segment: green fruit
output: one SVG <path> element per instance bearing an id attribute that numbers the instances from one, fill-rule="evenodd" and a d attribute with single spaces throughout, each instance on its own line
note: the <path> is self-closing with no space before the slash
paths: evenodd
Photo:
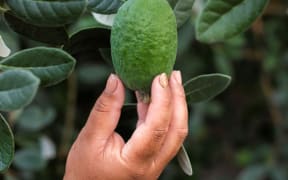
<path id="1" fill-rule="evenodd" d="M 151 87 L 151 83 L 155 76 L 164 72 L 169 75 L 173 69 L 176 57 L 177 47 L 177 28 L 176 19 L 173 11 L 166 0 L 128 0 L 118 11 L 112 27 L 111 38 L 111 47 L 113 64 L 116 72 L 121 79 L 128 88 L 139 91 L 142 94 L 149 94 Z"/>

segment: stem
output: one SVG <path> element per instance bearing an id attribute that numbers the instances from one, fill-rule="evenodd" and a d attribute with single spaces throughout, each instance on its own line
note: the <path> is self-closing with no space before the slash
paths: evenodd
<path id="1" fill-rule="evenodd" d="M 283 159 L 283 155 L 287 157 L 287 153 L 283 152 L 283 146 L 284 148 L 286 143 L 287 145 L 287 138 L 285 132 L 285 121 L 283 115 L 281 111 L 273 101 L 273 94 L 275 90 L 272 86 L 271 82 L 271 78 L 268 74 L 262 73 L 261 78 L 261 84 L 263 92 L 264 95 L 267 103 L 272 121 L 273 122 L 276 135 L 275 138 L 275 150 L 274 157 L 277 162 L 282 157 Z"/>
<path id="2" fill-rule="evenodd" d="M 263 92 L 264 95 L 266 100 L 269 107 L 269 109 L 273 122 L 276 127 L 280 125 L 281 127 L 283 120 L 283 119 L 282 115 L 280 111 L 277 107 L 273 102 L 273 93 L 274 91 L 271 84 L 271 79 L 267 74 L 263 73 L 262 72 L 261 79 L 261 85 Z"/>
<path id="3" fill-rule="evenodd" d="M 60 159 L 64 158 L 65 157 L 69 151 L 74 130 L 74 124 L 76 111 L 77 91 L 77 83 L 76 74 L 74 73 L 72 73 L 70 77 L 68 79 L 68 86 L 67 103 L 65 115 L 64 127 L 62 133 L 62 137 L 60 146 L 59 151 L 59 155 Z"/>
<path id="4" fill-rule="evenodd" d="M 140 92 L 139 90 L 139 95 L 140 101 L 142 101 L 144 103 L 149 103 L 151 99 L 150 96 L 150 94 L 145 92 Z"/>
<path id="5" fill-rule="evenodd" d="M 24 109 L 20 109 L 18 110 L 12 111 L 7 114 L 8 115 L 7 118 L 9 124 L 11 128 L 13 128 L 15 124 L 16 119 L 20 116 L 18 115 L 22 115 L 21 114 L 23 110 Z"/>

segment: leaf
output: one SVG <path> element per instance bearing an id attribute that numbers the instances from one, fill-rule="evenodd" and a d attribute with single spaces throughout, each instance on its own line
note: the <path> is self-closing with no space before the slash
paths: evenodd
<path id="1" fill-rule="evenodd" d="M 194 25 L 190 22 L 187 21 L 187 22 L 183 24 L 181 28 L 178 29 L 178 40 L 177 55 L 181 55 L 186 52 L 189 51 L 190 45 L 194 40 L 195 38 Z"/>
<path id="2" fill-rule="evenodd" d="M 119 8 L 123 3 L 121 0 L 89 0 L 88 4 L 88 8 L 97 13 L 104 14 L 111 14 L 116 13 Z"/>
<path id="3" fill-rule="evenodd" d="M 177 159 L 179 164 L 182 169 L 187 175 L 192 176 L 193 172 L 192 167 L 189 156 L 188 155 L 185 149 L 185 148 L 183 144 L 177 154 Z"/>
<path id="4" fill-rule="evenodd" d="M 44 127 L 50 124 L 55 118 L 56 113 L 55 113 L 54 109 L 50 108 L 41 108 L 38 106 L 31 106 L 27 108 L 26 108 L 16 122 L 17 127 L 27 131 L 38 131 L 42 129 Z"/>
<path id="5" fill-rule="evenodd" d="M 9 55 L 11 51 L 6 45 L 4 41 L 0 35 L 0 57 L 5 57 L 9 56 Z"/>
<path id="6" fill-rule="evenodd" d="M 173 10 L 176 17 L 177 26 L 178 28 L 182 26 L 189 18 L 192 14 L 192 7 L 194 3 L 194 0 L 178 0 Z"/>
<path id="7" fill-rule="evenodd" d="M 81 16 L 85 9 L 87 5 L 87 1 L 85 0 L 62 1 L 45 1 L 25 0 L 10 0 L 6 1 L 11 10 L 20 18 L 32 24 L 46 27 L 57 26 L 62 26 L 66 24 L 70 23 L 74 21 Z"/>
<path id="8" fill-rule="evenodd" d="M 36 76 L 34 76 L 31 72 L 22 70 L 18 69 L 20 70 L 9 70 L 1 73 L 0 76 L 0 110 L 5 111 L 10 111 L 19 109 L 24 107 L 30 103 L 34 97 L 38 89 L 38 88 L 40 81 Z"/>
<path id="9" fill-rule="evenodd" d="M 174 8 L 177 3 L 179 0 L 167 0 L 171 7 L 172 8 Z"/>
<path id="10" fill-rule="evenodd" d="M 268 173 L 268 168 L 266 166 L 260 165 L 251 165 L 253 166 L 249 166 L 242 171 L 239 175 L 237 179 L 238 180 L 259 180 L 265 178 Z"/>
<path id="11" fill-rule="evenodd" d="M 255 20 L 262 12 L 268 3 L 268 0 L 209 0 L 200 15 L 197 19 L 196 28 L 196 38 L 200 41 L 208 43 L 211 43 L 219 41 L 223 41 L 239 34 L 246 30 Z"/>
<path id="12" fill-rule="evenodd" d="M 10 13 L 5 12 L 4 16 L 6 21 L 11 29 L 20 34 L 34 40 L 50 44 L 57 45 L 61 45 L 65 43 L 68 39 L 68 35 L 64 27 L 41 27 L 30 24 L 23 21 L 17 17 Z"/>
<path id="13" fill-rule="evenodd" d="M 70 26 L 69 25 L 68 31 L 69 37 L 70 37 L 83 30 L 91 28 L 102 28 L 111 29 L 111 27 L 101 24 L 95 20 L 95 19 L 92 14 L 87 14 L 78 19 L 77 21 Z"/>
<path id="14" fill-rule="evenodd" d="M 36 146 L 37 147 L 29 147 L 16 152 L 15 155 L 13 163 L 17 168 L 26 171 L 37 171 L 45 167 L 46 163 L 46 160 L 42 157 L 40 147 Z"/>
<path id="15" fill-rule="evenodd" d="M 97 22 L 103 25 L 107 26 L 112 27 L 112 25 L 113 25 L 116 14 L 105 15 L 105 14 L 92 13 L 93 16 Z"/>
<path id="16" fill-rule="evenodd" d="M 2 39 L 6 45 L 9 49 L 9 54 L 7 52 L 7 55 L 5 57 L 20 50 L 21 48 L 20 49 L 21 44 L 19 42 L 19 36 L 17 34 L 13 33 L 10 32 L 12 31 L 8 29 L 9 27 L 7 25 L 3 26 L 1 25 L 0 32 L 1 37 L 2 35 Z M 6 24 L 5 23 L 4 20 L 5 19 L 1 17 L 2 21 L 0 21 L 1 24 Z M 5 59 L 0 56 L 0 62 L 2 58 L 3 59 Z M 4 50 L 5 49 L 1 49 L 0 51 Z M 7 50 L 4 51 L 7 51 L 8 49 Z M 1 51 L 0 53 L 1 55 Z"/>
<path id="17" fill-rule="evenodd" d="M 54 142 L 47 136 L 43 135 L 45 136 L 41 136 L 39 140 L 40 147 L 41 151 L 41 155 L 44 160 L 50 160 L 55 158 L 56 156 L 56 146 Z"/>
<path id="18" fill-rule="evenodd" d="M 99 51 L 101 56 L 108 65 L 113 66 L 113 65 L 112 59 L 111 48 L 99 48 Z"/>
<path id="19" fill-rule="evenodd" d="M 2 172 L 6 170 L 10 165 L 13 159 L 14 153 L 14 137 L 12 132 L 8 124 L 2 115 L 0 113 L 0 172 Z"/>
<path id="20" fill-rule="evenodd" d="M 110 48 L 110 36 L 111 30 L 102 28 L 88 28 L 78 32 L 73 35 L 72 36 L 67 44 L 65 44 L 64 49 L 67 51 L 74 57 L 78 60 L 84 61 L 85 60 L 89 61 L 94 61 L 98 59 L 102 59 L 99 52 L 99 48 Z"/>
<path id="21" fill-rule="evenodd" d="M 11 69 L 17 69 L 19 68 L 31 71 L 38 77 L 39 77 L 41 81 L 41 85 L 48 86 L 56 84 L 67 78 L 73 70 L 75 65 L 75 59 L 68 54 L 65 51 L 55 48 L 37 47 L 35 48 L 27 49 L 16 53 L 0 62 L 0 69 L 4 70 Z"/>
<path id="22" fill-rule="evenodd" d="M 221 74 L 209 74 L 205 75 L 201 75 L 187 81 L 184 85 L 187 101 L 189 103 L 197 103 L 202 101 L 206 101 L 211 99 L 220 93 L 225 89 L 227 88 L 231 81 L 231 77 Z"/>

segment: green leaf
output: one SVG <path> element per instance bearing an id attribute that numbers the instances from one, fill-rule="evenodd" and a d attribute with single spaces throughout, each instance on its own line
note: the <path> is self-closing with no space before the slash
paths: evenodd
<path id="1" fill-rule="evenodd" d="M 10 111 L 22 108 L 29 104 L 33 99 L 37 91 L 39 86 L 40 80 L 30 72 L 22 70 L 18 69 L 20 70 L 10 70 L 0 73 L 0 110 L 5 111 Z"/>
<path id="2" fill-rule="evenodd" d="M 99 48 L 110 48 L 110 35 L 111 31 L 109 29 L 97 28 L 87 28 L 76 33 L 71 37 L 69 43 L 65 44 L 64 49 L 70 53 L 74 57 L 78 60 L 84 61 L 85 60 L 89 61 L 94 61 L 98 59 L 102 59 L 100 54 L 99 52 Z"/>
<path id="3" fill-rule="evenodd" d="M 9 56 L 9 55 L 11 51 L 7 46 L 1 36 L 0 34 L 0 57 L 5 57 Z"/>
<path id="4" fill-rule="evenodd" d="M 209 0 L 200 15 L 197 19 L 196 28 L 196 36 L 198 40 L 203 42 L 210 43 L 216 42 L 218 41 L 222 41 L 237 35 L 241 33 L 247 29 L 263 11 L 267 4 L 269 0 Z"/>
<path id="5" fill-rule="evenodd" d="M 229 76 L 221 74 L 208 74 L 206 75 L 201 75 L 187 81 L 184 85 L 187 101 L 189 103 L 197 103 L 202 101 L 206 101 L 211 99 L 220 93 L 225 89 L 227 88 L 231 81 L 231 79 Z"/>
<path id="6" fill-rule="evenodd" d="M 193 172 L 192 167 L 189 156 L 188 155 L 185 149 L 185 148 L 183 144 L 177 154 L 177 159 L 179 164 L 182 169 L 187 175 L 192 176 Z"/>
<path id="7" fill-rule="evenodd" d="M 41 79 L 41 85 L 48 86 L 56 84 L 67 78 L 73 70 L 75 65 L 75 59 L 69 55 L 69 54 L 62 50 L 55 48 L 38 47 L 24 50 L 16 53 L 0 62 L 0 69 L 4 70 L 11 69 L 17 69 L 19 68 L 31 71 L 38 77 Z"/>
<path id="8" fill-rule="evenodd" d="M 92 13 L 93 16 L 98 23 L 108 27 L 111 28 L 114 22 L 114 21 L 116 14 L 110 14 L 108 15 L 104 14 Z"/>
<path id="9" fill-rule="evenodd" d="M 195 36 L 194 25 L 189 21 L 187 21 L 187 22 L 183 24 L 181 28 L 178 29 L 178 40 L 177 55 L 183 55 L 183 53 L 187 52 L 192 47 L 190 47 L 193 42 L 195 38 Z"/>
<path id="10" fill-rule="evenodd" d="M 192 14 L 192 7 L 194 3 L 194 0 L 178 0 L 173 10 L 176 17 L 177 26 L 178 28 L 182 26 L 189 18 Z"/>
<path id="11" fill-rule="evenodd" d="M 25 0 L 10 0 L 6 1 L 12 11 L 20 18 L 32 24 L 46 27 L 55 26 L 61 26 L 70 23 L 74 21 L 81 16 L 85 9 L 87 5 L 87 1 L 85 0 L 62 1 L 45 1 Z"/>
<path id="12" fill-rule="evenodd" d="M 69 25 L 68 31 L 69 37 L 71 37 L 83 30 L 88 29 L 97 28 L 112 29 L 110 28 L 112 27 L 101 24 L 97 21 L 96 21 L 91 12 L 91 14 L 87 14 L 78 19 L 78 21 L 74 23 L 70 26 Z"/>
<path id="13" fill-rule="evenodd" d="M 40 147 L 36 146 L 34 147 L 32 147 L 26 148 L 16 152 L 15 155 L 13 163 L 17 168 L 26 171 L 36 171 L 40 170 L 45 167 L 46 163 L 46 160 L 42 157 Z"/>
<path id="14" fill-rule="evenodd" d="M 16 123 L 17 127 L 27 131 L 36 131 L 40 130 L 44 127 L 50 124 L 55 118 L 56 113 L 55 113 L 54 109 L 50 108 L 41 108 L 38 106 L 31 106 L 27 108 L 25 108 L 25 109 L 21 115 L 17 120 Z"/>
<path id="15" fill-rule="evenodd" d="M 179 0 L 167 0 L 171 7 L 172 8 L 174 8 L 177 3 Z"/>
<path id="16" fill-rule="evenodd" d="M 121 0 L 89 0 L 88 4 L 88 8 L 97 13 L 104 14 L 111 14 L 116 13 L 119 8 L 123 3 Z"/>
<path id="17" fill-rule="evenodd" d="M 30 24 L 23 21 L 17 17 L 11 14 L 6 12 L 4 15 L 6 21 L 11 29 L 20 34 L 34 40 L 50 44 L 57 45 L 61 45 L 65 43 L 68 39 L 68 35 L 64 27 L 41 27 Z"/>
<path id="18" fill-rule="evenodd" d="M 101 56 L 108 65 L 113 66 L 111 51 L 111 48 L 99 48 L 99 51 Z"/>
<path id="19" fill-rule="evenodd" d="M 0 113 L 0 172 L 2 172 L 6 170 L 10 165 L 14 155 L 14 139 L 13 134 L 8 124 L 2 115 Z"/>
<path id="20" fill-rule="evenodd" d="M 69 27 L 68 31 L 69 37 L 70 37 L 83 30 L 91 28 L 106 28 L 111 29 L 111 27 L 103 25 L 96 21 L 92 14 L 91 12 L 91 14 L 87 14 L 78 19 L 77 21 L 70 26 Z"/>
<path id="21" fill-rule="evenodd" d="M 237 179 L 238 180 L 253 180 L 251 179 L 259 180 L 265 178 L 268 173 L 268 168 L 266 166 L 260 165 L 253 165 L 249 166 L 242 171 L 239 175 Z"/>

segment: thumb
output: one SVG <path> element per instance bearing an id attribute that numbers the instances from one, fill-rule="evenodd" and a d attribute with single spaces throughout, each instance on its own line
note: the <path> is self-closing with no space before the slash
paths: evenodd
<path id="1" fill-rule="evenodd" d="M 116 127 L 120 117 L 122 107 L 124 102 L 125 96 L 124 86 L 120 80 L 115 74 L 111 74 L 108 79 L 105 89 L 96 102 L 93 108 L 90 113 L 89 117 L 82 131 L 85 132 L 81 132 L 89 136 L 93 136 L 95 138 L 106 141 L 111 135 L 114 131 Z"/>

